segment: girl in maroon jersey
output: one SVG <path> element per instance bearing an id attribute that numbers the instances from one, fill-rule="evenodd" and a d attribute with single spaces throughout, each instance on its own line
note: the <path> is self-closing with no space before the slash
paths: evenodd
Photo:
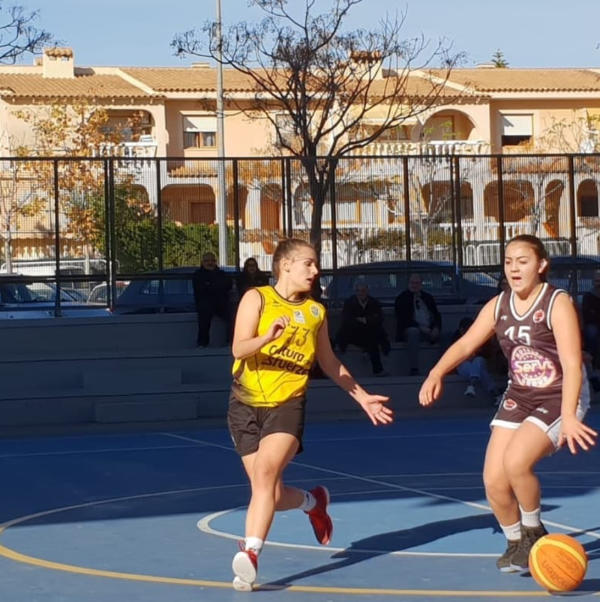
<path id="1" fill-rule="evenodd" d="M 578 446 L 587 451 L 595 442 L 596 432 L 581 421 L 589 406 L 589 394 L 583 366 L 578 319 L 574 304 L 567 293 L 548 284 L 545 277 L 550 262 L 540 239 L 530 235 L 519 235 L 511 240 L 506 247 L 504 271 L 509 287 L 485 305 L 469 330 L 450 347 L 430 372 L 419 393 L 419 403 L 424 406 L 432 404 L 442 393 L 444 376 L 472 354 L 495 333 L 509 364 L 509 383 L 498 410 L 491 423 L 492 430 L 486 453 L 483 475 L 487 499 L 507 539 L 507 549 L 497 561 L 498 570 L 508 572 L 528 569 L 529 550 L 546 531 L 540 519 L 541 490 L 534 468 L 538 461 L 566 443 L 571 453 L 575 454 Z"/>

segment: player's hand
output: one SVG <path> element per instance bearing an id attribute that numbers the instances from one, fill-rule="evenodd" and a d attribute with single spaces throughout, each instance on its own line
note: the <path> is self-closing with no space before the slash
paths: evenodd
<path id="1" fill-rule="evenodd" d="M 423 406 L 428 406 L 434 403 L 442 394 L 443 388 L 442 378 L 434 374 L 430 373 L 422 385 L 419 394 L 419 403 Z"/>
<path id="2" fill-rule="evenodd" d="M 581 422 L 576 416 L 569 416 L 562 419 L 561 430 L 559 437 L 559 446 L 566 444 L 572 454 L 577 454 L 577 445 L 587 452 L 595 443 L 595 439 L 598 433 L 590 427 Z"/>
<path id="3" fill-rule="evenodd" d="M 387 424 L 393 422 L 393 411 L 384 405 L 389 401 L 389 397 L 375 394 L 367 394 L 364 398 L 358 401 L 361 406 L 375 426 L 379 424 Z"/>
<path id="4" fill-rule="evenodd" d="M 268 342 L 272 341 L 276 339 L 282 335 L 285 329 L 290 322 L 290 318 L 287 316 L 281 316 L 273 321 L 269 328 L 265 334 L 267 338 Z"/>

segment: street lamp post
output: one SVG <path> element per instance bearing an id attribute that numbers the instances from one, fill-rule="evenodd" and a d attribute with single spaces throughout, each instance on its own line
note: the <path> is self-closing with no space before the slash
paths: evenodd
<path id="1" fill-rule="evenodd" d="M 217 96 L 216 100 L 217 132 L 218 174 L 218 188 L 216 214 L 217 215 L 219 247 L 219 265 L 227 265 L 227 215 L 226 192 L 225 169 L 224 120 L 223 79 L 222 56 L 222 35 L 221 0 L 216 0 L 216 26 L 217 48 Z"/>

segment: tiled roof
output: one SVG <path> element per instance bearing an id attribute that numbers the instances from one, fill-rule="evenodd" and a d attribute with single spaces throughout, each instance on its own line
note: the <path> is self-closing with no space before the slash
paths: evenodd
<path id="1" fill-rule="evenodd" d="M 212 92 L 217 90 L 217 73 L 215 68 L 201 67 L 193 68 L 133 68 L 127 67 L 120 70 L 158 92 Z M 251 91 L 255 89 L 252 79 L 232 69 L 224 69 L 223 76 L 223 88 L 230 92 L 236 91 L 240 92 Z"/>
<path id="2" fill-rule="evenodd" d="M 498 92 L 575 92 L 600 91 L 600 73 L 585 69 L 524 69 L 502 68 L 476 68 L 474 69 L 453 69 L 450 75 L 450 81 L 459 84 L 469 86 L 481 92 L 487 93 Z"/>
<path id="3" fill-rule="evenodd" d="M 443 79 L 431 78 L 426 74 L 422 76 L 411 75 L 407 78 L 404 85 L 405 95 L 409 98 L 428 97 L 435 91 L 441 98 L 464 97 L 473 97 L 475 93 L 469 90 L 465 91 L 459 86 L 447 86 L 439 87 L 443 83 Z M 372 94 L 385 93 L 386 87 L 389 91 L 394 84 L 385 78 L 375 80 L 370 89 Z M 446 77 L 440 73 L 439 77 Z"/>
<path id="4" fill-rule="evenodd" d="M 28 96 L 40 98 L 57 97 L 66 97 L 70 98 L 83 97 L 109 98 L 120 97 L 146 97 L 151 95 L 117 75 L 77 75 L 73 78 L 52 78 L 44 77 L 40 74 L 9 74 L 0 72 L 0 90 L 12 92 L 15 96 Z"/>

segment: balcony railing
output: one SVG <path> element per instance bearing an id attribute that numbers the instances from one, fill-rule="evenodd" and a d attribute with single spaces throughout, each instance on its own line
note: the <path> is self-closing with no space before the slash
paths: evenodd
<path id="1" fill-rule="evenodd" d="M 148 159 L 156 157 L 157 153 L 157 144 L 152 136 L 141 135 L 139 140 L 120 143 L 105 143 L 101 144 L 94 149 L 93 156 L 108 157 L 106 156 L 144 159 Z"/>
<path id="2" fill-rule="evenodd" d="M 489 143 L 483 140 L 430 140 L 432 141 L 414 142 L 405 141 L 389 142 L 375 142 L 353 152 L 352 155 L 356 156 L 417 155 L 483 155 L 491 153 Z"/>

